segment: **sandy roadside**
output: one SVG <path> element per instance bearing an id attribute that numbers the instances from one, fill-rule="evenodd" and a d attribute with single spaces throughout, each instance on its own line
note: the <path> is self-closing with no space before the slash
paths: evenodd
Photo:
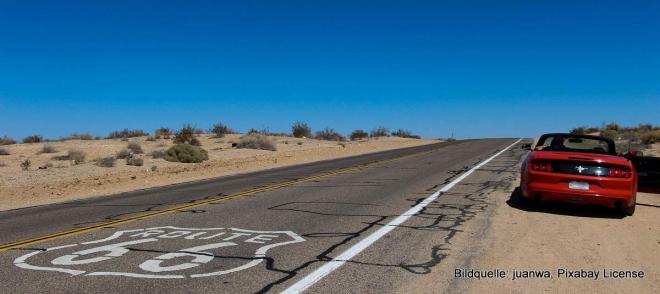
<path id="1" fill-rule="evenodd" d="M 660 143 L 657 143 L 653 144 L 648 148 L 643 151 L 645 156 L 647 156 L 660 157 Z"/>
<path id="2" fill-rule="evenodd" d="M 557 204 L 541 207 L 520 207 L 512 196 L 515 191 L 497 191 L 489 196 L 495 204 L 464 228 L 463 232 L 452 243 L 452 252 L 443 263 L 419 282 L 413 292 L 426 293 L 536 293 L 544 292 L 557 293 L 660 293 L 660 208 L 660 194 L 638 193 L 638 205 L 634 216 L 621 218 L 604 209 Z M 500 270 L 507 273 L 507 278 L 455 278 L 455 269 Z M 590 270 L 599 271 L 599 279 L 562 277 L 557 274 L 560 269 L 573 271 Z M 644 278 L 620 278 L 604 277 L 603 270 L 644 271 Z M 551 278 L 527 278 L 512 280 L 513 270 L 520 271 L 549 271 Z M 515 181 L 511 187 L 516 187 L 520 184 Z"/>
<path id="3" fill-rule="evenodd" d="M 311 162 L 338 158 L 439 142 L 435 140 L 424 140 L 389 137 L 347 142 L 339 142 L 287 137 L 270 137 L 276 143 L 277 151 L 273 151 L 231 148 L 231 143 L 238 141 L 241 135 L 236 134 L 220 138 L 215 138 L 209 135 L 200 135 L 198 138 L 209 153 L 209 160 L 198 164 L 173 163 L 147 155 L 155 150 L 163 150 L 172 145 L 172 140 L 161 139 L 154 141 L 147 141 L 145 137 L 129 139 L 133 142 L 139 142 L 145 153 L 137 156 L 144 159 L 144 166 L 129 166 L 123 159 L 117 159 L 115 167 L 103 167 L 95 165 L 94 159 L 115 155 L 127 146 L 128 142 L 117 139 L 109 140 L 71 140 L 59 142 L 11 145 L 3 146 L 11 155 L 0 156 L 0 210 L 4 210 L 112 194 L 139 189 L 267 169 Z M 86 163 L 76 165 L 66 160 L 57 160 L 73 148 L 86 152 Z M 32 163 L 28 171 L 23 171 L 19 164 L 28 158 Z M 44 145 L 52 146 L 58 151 L 54 153 L 40 153 Z"/>

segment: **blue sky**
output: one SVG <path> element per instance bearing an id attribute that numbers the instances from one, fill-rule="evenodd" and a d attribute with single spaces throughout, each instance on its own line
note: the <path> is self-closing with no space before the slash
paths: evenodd
<path id="1" fill-rule="evenodd" d="M 205 128 L 220 120 L 238 130 L 267 127 L 274 131 L 288 131 L 292 121 L 307 121 L 315 130 L 330 126 L 345 134 L 356 128 L 370 129 L 381 125 L 392 129 L 405 128 L 425 137 L 508 137 L 531 136 L 550 131 L 564 131 L 578 125 L 599 125 L 613 120 L 625 125 L 660 121 L 660 2 L 656 1 L 324 1 L 0 1 L 0 134 L 18 138 L 35 133 L 55 138 L 77 132 L 105 135 L 114 129 L 141 128 L 150 131 L 161 126 L 178 127 L 187 122 Z"/>

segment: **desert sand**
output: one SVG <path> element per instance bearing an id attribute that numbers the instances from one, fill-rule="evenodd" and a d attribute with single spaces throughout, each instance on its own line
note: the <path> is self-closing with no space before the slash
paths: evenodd
<path id="1" fill-rule="evenodd" d="M 87 140 L 71 140 L 55 142 L 10 145 L 2 146 L 11 154 L 0 156 L 0 210 L 5 210 L 60 202 L 82 198 L 114 194 L 134 190 L 241 173 L 330 159 L 439 142 L 435 140 L 424 140 L 393 137 L 385 137 L 356 141 L 340 142 L 288 137 L 269 137 L 276 143 L 277 151 L 232 148 L 230 143 L 240 141 L 241 134 L 232 134 L 221 138 L 216 138 L 211 135 L 199 135 L 198 138 L 209 154 L 209 160 L 199 163 L 190 164 L 165 161 L 161 158 L 153 158 L 149 154 L 155 150 L 163 150 L 173 145 L 172 140 L 162 139 L 147 141 L 147 137 L 131 138 L 127 141 L 119 139 Z M 117 159 L 115 167 L 105 167 L 97 166 L 94 161 L 99 158 L 113 156 L 126 147 L 129 142 L 139 142 L 145 154 L 135 155 L 144 160 L 144 166 L 129 166 L 124 159 Z M 86 162 L 77 165 L 70 161 L 62 159 L 70 149 L 81 149 L 86 155 Z M 53 146 L 57 152 L 53 153 L 41 153 L 44 145 Z M 21 162 L 27 159 L 31 161 L 29 169 L 25 172 L 21 167 Z"/>
<path id="2" fill-rule="evenodd" d="M 658 228 L 660 201 L 660 194 L 638 193 L 636 213 L 631 217 L 619 218 L 606 209 L 587 208 L 583 214 L 583 208 L 566 209 L 560 204 L 550 207 L 560 207 L 555 209 L 526 210 L 513 208 L 507 202 L 511 200 L 513 190 L 494 192 L 488 197 L 493 207 L 466 226 L 453 242 L 456 249 L 449 254 L 443 267 L 424 278 L 412 292 L 427 293 L 594 293 L 658 293 L 660 289 L 660 257 L 657 253 L 660 246 L 660 232 Z M 480 270 L 501 270 L 507 272 L 507 278 L 460 279 L 454 278 L 454 269 L 469 269 Z M 586 270 L 600 271 L 599 279 L 558 277 L 557 273 L 561 268 L 573 271 Z M 644 271 L 645 278 L 603 278 L 603 270 Z M 525 278 L 512 280 L 512 271 L 550 271 L 552 278 Z M 520 181 L 516 180 L 511 187 L 517 187 Z"/>

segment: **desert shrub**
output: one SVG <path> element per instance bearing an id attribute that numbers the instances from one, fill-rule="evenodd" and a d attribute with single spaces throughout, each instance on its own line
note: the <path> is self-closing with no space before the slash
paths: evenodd
<path id="1" fill-rule="evenodd" d="M 127 149 L 128 149 L 134 154 L 140 154 L 144 153 L 142 148 L 140 144 L 137 142 L 130 142 L 129 144 L 128 142 Z"/>
<path id="2" fill-rule="evenodd" d="M 570 130 L 571 135 L 572 134 L 579 135 L 583 135 L 587 133 L 586 131 L 586 127 L 578 127 Z"/>
<path id="3" fill-rule="evenodd" d="M 643 144 L 652 144 L 660 142 L 660 130 L 656 130 L 654 131 L 650 131 L 645 133 L 640 136 L 640 138 Z"/>
<path id="4" fill-rule="evenodd" d="M 43 137 L 39 135 L 33 135 L 23 138 L 22 142 L 25 143 L 39 143 L 44 141 Z"/>
<path id="5" fill-rule="evenodd" d="M 276 151 L 276 147 L 275 143 L 266 136 L 258 134 L 253 134 L 245 136 L 237 143 L 236 148 L 256 149 L 265 150 Z"/>
<path id="6" fill-rule="evenodd" d="M 127 129 L 123 129 L 125 130 L 111 132 L 106 138 L 108 139 L 129 138 L 137 137 L 146 136 L 149 134 L 140 129 L 131 130 Z"/>
<path id="7" fill-rule="evenodd" d="M 652 124 L 639 124 L 637 128 L 639 132 L 648 132 L 653 130 L 654 128 Z"/>
<path id="8" fill-rule="evenodd" d="M 93 138 L 93 136 L 89 133 L 85 133 L 77 134 L 79 133 L 75 133 L 63 139 L 66 140 L 92 140 Z"/>
<path id="9" fill-rule="evenodd" d="M 194 129 L 190 124 L 186 125 L 181 129 L 175 133 L 173 141 L 176 144 L 187 144 L 195 146 L 201 146 L 201 142 L 194 136 L 195 134 L 195 127 Z"/>
<path id="10" fill-rule="evenodd" d="M 20 167 L 21 165 L 22 170 L 26 171 L 30 169 L 31 163 L 30 159 L 25 159 L 25 160 L 21 162 Z"/>
<path id="11" fill-rule="evenodd" d="M 264 127 L 260 130 L 259 130 L 252 128 L 245 134 L 250 135 L 252 135 L 257 134 L 267 136 L 271 136 L 284 134 L 284 136 L 288 136 L 288 134 L 282 133 L 272 133 L 269 128 L 270 127 Z"/>
<path id="12" fill-rule="evenodd" d="M 613 122 L 611 123 L 610 123 L 605 126 L 605 130 L 611 130 L 616 131 L 618 132 L 621 128 L 617 123 Z"/>
<path id="13" fill-rule="evenodd" d="M 618 139 L 619 135 L 617 131 L 610 129 L 605 129 L 607 130 L 603 130 L 600 135 L 603 137 L 609 138 L 613 140 L 614 140 Z"/>
<path id="14" fill-rule="evenodd" d="M 0 155 L 10 155 L 10 153 L 6 148 L 0 147 Z"/>
<path id="15" fill-rule="evenodd" d="M 366 138 L 369 136 L 368 133 L 361 129 L 360 129 L 353 131 L 350 135 L 350 140 L 358 140 Z"/>
<path id="16" fill-rule="evenodd" d="M 148 136 L 146 140 L 147 141 L 156 141 L 156 138 L 152 136 Z"/>
<path id="17" fill-rule="evenodd" d="M 261 134 L 259 133 L 261 132 L 256 129 L 252 128 L 248 130 L 246 134 L 249 135 L 250 135 Z"/>
<path id="18" fill-rule="evenodd" d="M 161 158 L 165 157 L 166 153 L 165 150 L 155 150 L 149 154 L 152 158 Z"/>
<path id="19" fill-rule="evenodd" d="M 233 132 L 233 130 L 227 126 L 221 123 L 217 123 L 215 124 L 214 124 L 211 130 L 211 131 L 217 138 L 221 138 L 225 136 L 227 134 L 232 134 Z"/>
<path id="20" fill-rule="evenodd" d="M 130 157 L 126 158 L 126 163 L 127 165 L 136 166 L 141 166 L 145 163 L 144 162 L 142 158 L 133 157 Z"/>
<path id="21" fill-rule="evenodd" d="M 380 137 L 389 136 L 389 131 L 387 128 L 383 127 L 377 127 L 372 130 L 370 134 L 371 137 Z"/>
<path id="22" fill-rule="evenodd" d="M 330 128 L 324 128 L 326 129 L 317 132 L 315 136 L 315 139 L 323 140 L 336 141 L 340 141 L 344 140 L 344 137 Z"/>
<path id="23" fill-rule="evenodd" d="M 57 150 L 54 146 L 46 144 L 41 148 L 40 153 L 56 153 L 57 151 Z"/>
<path id="24" fill-rule="evenodd" d="M 133 154 L 131 150 L 127 148 L 124 148 L 117 153 L 116 157 L 120 159 L 124 159 L 130 157 L 132 157 Z"/>
<path id="25" fill-rule="evenodd" d="M 114 167 L 115 165 L 116 158 L 111 156 L 112 157 L 109 157 L 99 158 L 95 160 L 95 164 L 98 166 L 103 167 Z"/>
<path id="26" fill-rule="evenodd" d="M 174 162 L 191 163 L 198 163 L 204 161 L 208 159 L 208 155 L 207 151 L 198 146 L 194 146 L 189 144 L 177 144 L 172 146 L 165 151 L 164 159 L 168 161 Z"/>
<path id="27" fill-rule="evenodd" d="M 77 165 L 85 162 L 85 159 L 86 155 L 84 151 L 77 149 L 69 149 L 67 153 L 67 158 Z"/>
<path id="28" fill-rule="evenodd" d="M 456 141 L 456 139 L 452 137 L 448 138 L 445 140 L 448 142 L 452 142 Z"/>
<path id="29" fill-rule="evenodd" d="M 410 131 L 403 129 L 399 129 L 391 133 L 392 137 L 393 136 L 405 138 L 409 138 L 420 139 L 420 136 L 416 135 L 413 135 Z"/>
<path id="30" fill-rule="evenodd" d="M 298 122 L 300 121 L 296 122 L 292 125 L 292 135 L 297 138 L 308 137 L 306 138 L 311 138 L 312 136 L 312 131 L 310 127 L 304 122 Z"/>
<path id="31" fill-rule="evenodd" d="M 9 137 L 5 136 L 4 135 L 1 139 L 0 137 L 0 145 L 11 145 L 16 144 L 16 141 L 13 139 Z"/>
<path id="32" fill-rule="evenodd" d="M 162 127 L 157 129 L 156 129 L 154 133 L 154 137 L 157 139 L 163 138 L 166 139 L 170 139 L 171 135 L 172 137 L 173 132 L 170 128 Z"/>

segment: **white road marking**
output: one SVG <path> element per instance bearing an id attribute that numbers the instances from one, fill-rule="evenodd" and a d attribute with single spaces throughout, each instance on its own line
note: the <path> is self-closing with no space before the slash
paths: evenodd
<path id="1" fill-rule="evenodd" d="M 85 274 L 84 276 L 121 276 L 137 278 L 164 279 L 197 278 L 223 275 L 240 271 L 256 266 L 264 260 L 269 249 L 306 240 L 292 231 L 257 231 L 234 228 L 183 228 L 168 226 L 151 228 L 117 231 L 110 236 L 102 239 L 80 243 L 37 250 L 14 259 L 15 266 L 25 269 L 66 273 L 73 276 Z M 116 259 L 124 258 L 131 251 L 126 246 L 154 242 L 172 242 L 171 240 L 185 240 L 197 246 L 168 253 L 140 263 L 137 268 L 155 274 L 145 274 L 134 272 L 114 272 L 108 271 L 88 273 L 82 270 L 57 267 L 38 266 L 28 263 L 28 259 L 40 254 L 74 247 L 82 245 L 94 245 L 119 239 L 121 237 L 128 238 L 128 241 L 105 245 L 78 251 L 60 256 L 54 259 L 49 263 L 59 266 L 77 266 L 86 264 L 97 263 L 102 267 L 113 269 L 118 268 Z M 254 259 L 237 267 L 213 272 L 204 272 L 218 267 L 206 268 L 195 274 L 160 274 L 158 273 L 176 272 L 194 269 L 207 264 L 215 258 L 213 252 L 203 251 L 224 247 L 228 248 L 236 245 L 256 247 L 254 253 Z M 183 256 L 192 257 L 192 261 L 163 267 L 162 263 Z M 204 244 L 207 240 L 217 238 L 223 241 L 233 240 L 236 242 L 227 242 Z M 133 261 L 141 256 L 132 255 Z M 86 259 L 81 259 L 89 255 L 96 256 Z M 106 254 L 98 257 L 98 253 Z"/>
<path id="2" fill-rule="evenodd" d="M 43 252 L 40 250 L 22 256 L 14 260 L 14 264 L 18 267 L 32 270 L 53 271 L 60 272 L 69 274 L 73 276 L 85 273 L 85 271 L 73 270 L 60 268 L 42 267 L 31 265 L 26 263 L 26 259 Z M 54 250 L 72 247 L 79 245 L 77 244 L 70 244 L 46 249 L 46 251 Z"/>
<path id="3" fill-rule="evenodd" d="M 474 172 L 522 140 L 518 140 L 489 158 L 483 161 L 434 193 L 421 202 L 396 218 L 367 237 L 351 247 L 332 260 L 306 276 L 281 293 L 300 293 L 316 283 L 351 259 L 404 222 L 416 214 L 439 197 L 442 193 L 446 192 Z"/>

